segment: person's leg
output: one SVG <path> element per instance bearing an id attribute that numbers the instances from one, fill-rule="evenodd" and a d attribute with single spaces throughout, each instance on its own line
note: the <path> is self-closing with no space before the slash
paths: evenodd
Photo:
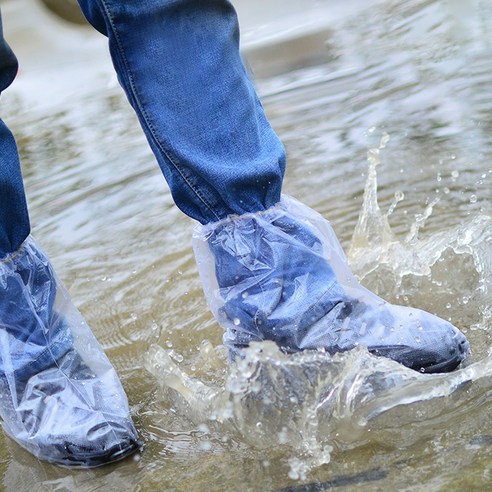
<path id="1" fill-rule="evenodd" d="M 112 58 L 119 80 L 136 112 L 160 166 L 170 186 L 175 202 L 186 214 L 204 224 L 231 215 L 269 208 L 279 201 L 285 162 L 284 147 L 269 125 L 253 86 L 248 77 L 239 53 L 239 31 L 235 10 L 226 0 L 146 0 L 132 1 L 110 0 L 79 0 L 82 10 L 93 25 L 108 37 Z"/>
<path id="2" fill-rule="evenodd" d="M 17 250 L 30 233 L 30 227 L 24 190 L 16 144 L 13 135 L 2 120 L 0 120 L 0 258 Z M 13 81 L 17 73 L 18 66 L 16 57 L 4 39 L 0 13 L 0 93 L 4 91 Z"/>
<path id="3" fill-rule="evenodd" d="M 16 143 L 10 130 L 0 120 L 0 414 L 3 429 L 22 446 L 40 458 L 52 462 L 69 466 L 96 466 L 119 459 L 136 450 L 139 445 L 135 430 L 129 416 L 125 394 L 113 369 L 83 319 L 70 301 L 67 293 L 56 277 L 49 261 L 29 234 L 30 226 Z M 15 77 L 17 70 L 17 60 L 3 37 L 0 18 L 0 92 L 8 87 Z"/>
<path id="4" fill-rule="evenodd" d="M 225 0 L 148 0 L 124 2 L 120 0 L 78 0 L 86 16 L 97 29 L 108 37 L 111 54 L 120 82 L 137 114 L 177 204 L 184 212 L 205 225 L 197 231 L 195 244 L 200 272 L 211 307 L 226 332 L 224 340 L 233 355 L 253 341 L 274 340 L 286 352 L 308 349 L 323 349 L 332 353 L 363 345 L 376 355 L 386 356 L 415 369 L 430 372 L 453 370 L 468 354 L 468 343 L 462 334 L 448 323 L 424 312 L 390 305 L 361 287 L 349 271 L 344 255 L 328 223 L 308 208 L 280 196 L 285 160 L 283 147 L 268 122 L 241 60 L 237 19 L 231 4 Z"/>

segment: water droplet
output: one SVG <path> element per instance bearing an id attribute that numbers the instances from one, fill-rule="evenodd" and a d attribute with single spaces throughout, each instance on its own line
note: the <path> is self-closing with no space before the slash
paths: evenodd
<path id="1" fill-rule="evenodd" d="M 208 441 L 204 441 L 200 442 L 199 446 L 200 450 L 207 451 L 211 450 L 212 446 L 212 444 L 207 440 Z"/>
<path id="2" fill-rule="evenodd" d="M 470 203 L 476 203 L 477 201 L 477 196 L 475 195 L 471 195 L 470 198 Z"/>
<path id="3" fill-rule="evenodd" d="M 458 170 L 453 170 L 451 173 L 451 177 L 454 179 L 457 179 L 458 178 L 460 174 Z"/>
<path id="4" fill-rule="evenodd" d="M 233 319 L 233 322 L 235 326 L 241 325 L 240 324 L 240 319 L 236 317 L 236 318 Z"/>
<path id="5" fill-rule="evenodd" d="M 184 357 L 180 354 L 176 352 L 173 350 L 172 349 L 169 353 L 169 356 L 174 360 L 179 363 L 183 361 L 184 359 Z"/>
<path id="6" fill-rule="evenodd" d="M 207 425 L 203 423 L 198 426 L 198 430 L 203 433 L 209 433 L 209 429 Z"/>

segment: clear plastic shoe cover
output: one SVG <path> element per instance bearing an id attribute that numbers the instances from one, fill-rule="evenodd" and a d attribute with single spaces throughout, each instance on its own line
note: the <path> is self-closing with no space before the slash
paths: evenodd
<path id="1" fill-rule="evenodd" d="M 61 465 L 87 467 L 98 466 L 122 458 L 141 447 L 131 420 L 126 396 L 115 371 L 86 323 L 71 301 L 68 294 L 55 275 L 50 262 L 37 246 L 33 238 L 29 236 L 18 251 L 0 261 L 0 414 L 5 432 L 38 458 Z"/>
<path id="2" fill-rule="evenodd" d="M 346 351 L 358 346 L 365 346 L 373 354 L 388 357 L 413 369 L 425 372 L 445 372 L 455 369 L 469 353 L 469 345 L 463 334 L 448 322 L 421 310 L 390 304 L 360 285 L 351 272 L 345 255 L 329 222 L 310 208 L 289 197 L 283 196 L 281 202 L 274 207 L 262 212 L 230 217 L 221 221 L 197 227 L 194 232 L 194 249 L 203 286 L 210 308 L 225 331 L 224 341 L 233 357 L 253 341 L 273 340 L 285 353 L 311 349 L 321 349 L 331 353 Z"/>

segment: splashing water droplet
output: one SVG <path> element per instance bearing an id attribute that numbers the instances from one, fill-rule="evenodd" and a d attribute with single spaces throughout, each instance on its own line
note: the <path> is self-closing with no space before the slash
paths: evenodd
<path id="1" fill-rule="evenodd" d="M 203 433 L 206 434 L 210 432 L 210 431 L 209 427 L 205 424 L 201 424 L 198 426 L 198 430 Z"/>
<path id="2" fill-rule="evenodd" d="M 390 137 L 388 133 L 384 132 L 383 133 L 380 142 L 380 147 L 378 148 L 382 149 L 385 148 L 387 144 L 390 140 Z"/>
<path id="3" fill-rule="evenodd" d="M 199 447 L 200 450 L 207 451 L 211 450 L 212 446 L 212 445 L 209 440 L 200 442 Z"/>
<path id="4" fill-rule="evenodd" d="M 404 193 L 400 191 L 396 191 L 394 195 L 394 198 L 392 203 L 390 206 L 386 215 L 388 217 L 393 213 L 398 203 L 404 199 Z"/>

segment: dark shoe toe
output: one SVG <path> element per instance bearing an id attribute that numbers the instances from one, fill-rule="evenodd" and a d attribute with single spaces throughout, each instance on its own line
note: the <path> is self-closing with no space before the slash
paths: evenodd
<path id="1" fill-rule="evenodd" d="M 142 448 L 142 443 L 137 439 L 133 428 L 125 428 L 119 424 L 108 422 L 99 425 L 97 429 L 90 429 L 87 433 L 87 438 L 77 442 L 73 440 L 67 440 L 62 444 L 55 447 L 51 446 L 47 447 L 44 459 L 50 462 L 69 467 L 91 468 L 100 466 L 124 459 Z M 94 434 L 98 434 L 98 438 L 94 438 Z"/>
<path id="2" fill-rule="evenodd" d="M 466 358 L 471 350 L 468 342 L 464 335 L 451 325 L 448 325 L 449 328 L 442 332 L 447 335 L 440 338 L 441 343 L 428 344 L 419 347 L 406 345 L 383 345 L 370 347 L 369 350 L 372 354 L 389 358 L 404 365 L 409 368 L 424 373 L 441 373 L 450 372 L 457 368 Z"/>

